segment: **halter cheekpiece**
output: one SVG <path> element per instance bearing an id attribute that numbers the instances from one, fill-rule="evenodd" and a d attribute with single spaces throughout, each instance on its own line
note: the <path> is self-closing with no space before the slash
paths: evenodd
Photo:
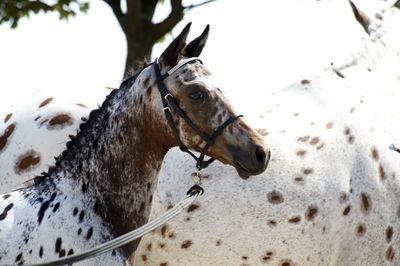
<path id="1" fill-rule="evenodd" d="M 190 58 L 181 60 L 178 64 L 163 75 L 161 74 L 159 65 L 158 58 L 154 61 L 153 65 L 157 80 L 159 92 L 160 92 L 163 104 L 163 108 L 166 119 L 179 146 L 181 151 L 186 152 L 192 156 L 196 161 L 196 167 L 200 170 L 205 168 L 215 160 L 212 156 L 209 160 L 204 161 L 204 157 L 208 150 L 214 143 L 216 139 L 228 125 L 243 115 L 232 115 L 213 132 L 211 136 L 209 136 L 199 129 L 187 115 L 184 111 L 178 104 L 164 83 L 164 79 L 186 64 L 196 62 L 203 62 L 197 57 Z M 179 134 L 172 116 L 171 106 L 177 114 L 197 133 L 206 143 L 202 149 L 199 158 L 187 148 L 180 139 Z"/>

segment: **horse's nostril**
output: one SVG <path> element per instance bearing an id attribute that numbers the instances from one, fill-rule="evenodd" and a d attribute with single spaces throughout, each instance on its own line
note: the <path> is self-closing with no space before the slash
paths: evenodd
<path id="1" fill-rule="evenodd" d="M 257 146 L 256 151 L 256 158 L 257 162 L 261 164 L 262 166 L 265 162 L 266 156 L 266 154 L 264 150 L 261 146 Z"/>

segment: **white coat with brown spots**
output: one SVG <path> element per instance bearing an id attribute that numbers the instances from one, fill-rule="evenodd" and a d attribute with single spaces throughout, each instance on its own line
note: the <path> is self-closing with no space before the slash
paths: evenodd
<path id="1" fill-rule="evenodd" d="M 264 174 L 248 180 L 238 179 L 234 170 L 216 162 L 203 171 L 206 194 L 196 202 L 181 216 L 142 239 L 136 254 L 136 265 L 278 265 L 282 266 L 309 265 L 400 265 L 400 199 L 400 156 L 386 149 L 390 143 L 400 143 L 398 114 L 399 88 L 398 72 L 400 47 L 396 33 L 400 25 L 399 12 L 390 9 L 384 16 L 383 25 L 390 24 L 379 32 L 370 32 L 379 36 L 378 40 L 367 40 L 360 56 L 347 66 L 330 69 L 312 79 L 305 79 L 284 89 L 260 97 L 262 109 L 246 114 L 270 143 L 272 152 L 270 167 Z M 168 154 L 163 164 L 153 206 L 152 217 L 158 216 L 178 201 L 191 182 L 188 177 L 193 170 L 193 160 L 175 149 Z M 374 29 L 374 25 L 366 25 L 366 29 Z"/>

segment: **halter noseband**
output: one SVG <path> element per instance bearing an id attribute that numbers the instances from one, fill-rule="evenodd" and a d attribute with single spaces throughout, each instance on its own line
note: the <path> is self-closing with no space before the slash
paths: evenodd
<path id="1" fill-rule="evenodd" d="M 211 136 L 209 136 L 199 129 L 185 113 L 175 100 L 164 83 L 164 79 L 173 73 L 186 64 L 197 61 L 201 63 L 203 62 L 200 59 L 196 57 L 186 59 L 182 60 L 173 68 L 163 75 L 161 74 L 158 61 L 158 57 L 154 62 L 153 65 L 157 80 L 158 88 L 162 98 L 164 114 L 175 138 L 179 146 L 181 151 L 186 152 L 192 156 L 196 161 L 196 167 L 200 170 L 203 168 L 205 168 L 215 160 L 212 156 L 208 161 L 204 161 L 204 157 L 208 150 L 214 143 L 216 139 L 228 125 L 238 118 L 243 116 L 241 115 L 234 115 L 230 117 L 213 132 Z M 199 158 L 194 154 L 186 147 L 181 140 L 173 119 L 170 107 L 172 107 L 174 110 L 206 143 L 202 149 Z"/>

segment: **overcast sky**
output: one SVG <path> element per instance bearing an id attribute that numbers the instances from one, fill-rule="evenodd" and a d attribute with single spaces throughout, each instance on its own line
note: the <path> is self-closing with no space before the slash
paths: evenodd
<path id="1" fill-rule="evenodd" d="M 338 64 L 345 62 L 362 46 L 362 39 L 367 38 L 361 27 L 356 23 L 346 0 L 326 0 L 322 1 L 308 0 L 265 1 L 261 0 L 219 0 L 213 3 L 193 10 L 187 13 L 184 20 L 172 32 L 176 36 L 188 21 L 193 22 L 190 38 L 196 38 L 207 24 L 211 25 L 209 41 L 202 55 L 203 61 L 220 82 L 224 90 L 236 101 L 251 102 L 253 91 L 278 89 L 303 78 L 310 78 L 329 66 L 331 62 Z M 67 22 L 58 20 L 57 14 L 34 15 L 29 19 L 22 19 L 18 28 L 12 31 L 7 24 L 0 26 L 0 83 L 1 91 L 0 104 L 3 106 L 29 98 L 32 93 L 39 90 L 75 95 L 90 100 L 98 100 L 94 95 L 107 86 L 118 87 L 122 77 L 126 53 L 126 45 L 124 36 L 109 7 L 102 0 L 91 1 L 91 7 L 87 15 L 81 14 Z M 169 12 L 168 0 L 165 4 L 158 6 L 155 21 L 163 19 Z M 375 5 L 379 0 L 364 0 L 356 2 L 367 11 L 376 9 Z M 172 39 L 167 37 L 166 42 L 156 45 L 153 52 L 153 58 L 159 55 Z"/>

